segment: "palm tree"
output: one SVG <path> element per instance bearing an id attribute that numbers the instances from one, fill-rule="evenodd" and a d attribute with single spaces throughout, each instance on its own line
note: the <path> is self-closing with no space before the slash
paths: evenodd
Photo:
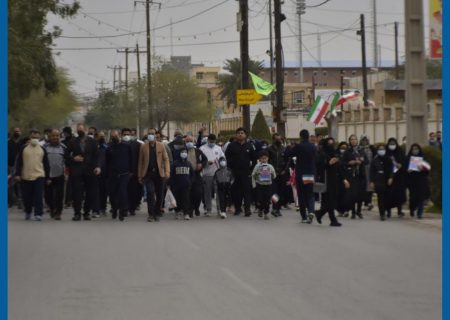
<path id="1" fill-rule="evenodd" d="M 228 98 L 229 103 L 236 103 L 236 90 L 241 89 L 241 81 L 242 77 L 241 72 L 241 64 L 240 59 L 236 58 L 232 59 L 226 59 L 224 69 L 230 73 L 220 75 L 219 80 L 219 84 L 222 89 L 219 94 L 221 99 Z M 264 61 L 259 61 L 249 60 L 249 71 L 257 75 L 263 70 Z"/>

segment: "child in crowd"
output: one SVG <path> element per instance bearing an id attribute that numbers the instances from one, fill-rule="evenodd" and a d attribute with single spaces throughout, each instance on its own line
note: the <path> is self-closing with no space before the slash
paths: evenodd
<path id="1" fill-rule="evenodd" d="M 273 192 L 272 191 L 272 185 L 273 181 L 276 177 L 276 175 L 274 167 L 268 163 L 269 158 L 269 154 L 266 150 L 262 150 L 259 155 L 259 163 L 255 167 L 252 173 L 252 179 L 253 187 L 256 187 L 256 191 L 258 202 L 259 209 L 264 212 L 264 219 L 267 220 L 269 219 L 269 213 L 271 200 Z"/>
<path id="2" fill-rule="evenodd" d="M 174 161 L 171 169 L 170 188 L 175 198 L 177 203 L 176 214 L 183 213 L 185 220 L 190 220 L 189 212 L 190 208 L 190 200 L 189 198 L 190 190 L 194 177 L 194 171 L 191 164 L 187 159 L 188 154 L 186 149 L 183 146 L 180 150 L 180 158 Z"/>
<path id="3" fill-rule="evenodd" d="M 218 196 L 217 201 L 218 212 L 221 218 L 223 219 L 227 218 L 226 212 L 228 207 L 230 207 L 232 202 L 231 199 L 231 186 L 234 180 L 231 170 L 227 167 L 227 163 L 225 157 L 220 157 L 219 162 L 220 168 L 215 172 L 214 179 L 214 183 L 216 191 Z"/>

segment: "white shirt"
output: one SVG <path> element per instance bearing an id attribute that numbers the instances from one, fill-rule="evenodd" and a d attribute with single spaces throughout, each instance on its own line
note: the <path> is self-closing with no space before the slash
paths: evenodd
<path id="1" fill-rule="evenodd" d="M 215 162 L 211 165 L 207 164 L 205 168 L 203 170 L 203 176 L 214 176 L 214 175 L 216 171 L 219 167 L 219 160 L 221 157 L 225 157 L 225 156 L 220 146 L 216 145 L 212 148 L 210 148 L 207 144 L 200 147 L 200 150 L 204 153 L 208 160 L 208 162 L 212 161 Z"/>

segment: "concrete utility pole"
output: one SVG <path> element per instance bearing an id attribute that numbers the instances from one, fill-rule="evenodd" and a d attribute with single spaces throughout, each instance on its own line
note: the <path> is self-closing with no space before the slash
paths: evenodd
<path id="1" fill-rule="evenodd" d="M 277 127 L 277 131 L 281 136 L 285 137 L 285 124 L 284 119 L 281 119 L 284 106 L 283 97 L 284 99 L 284 80 L 283 59 L 281 37 L 281 22 L 287 18 L 281 13 L 281 0 L 274 0 L 274 7 L 275 27 L 274 25 L 275 33 L 275 47 L 276 69 L 276 101 Z"/>
<path id="2" fill-rule="evenodd" d="M 427 142 L 428 127 L 427 114 L 426 75 L 425 58 L 424 35 L 423 4 L 423 0 L 407 0 L 405 3 L 405 51 L 406 58 L 405 73 L 405 86 L 407 126 L 407 140 L 408 148 L 413 143 L 418 143 L 425 146 Z"/>
<path id="3" fill-rule="evenodd" d="M 238 21 L 238 25 L 240 32 L 240 40 L 241 62 L 241 77 L 242 75 L 241 89 L 249 89 L 249 59 L 248 36 L 248 0 L 239 0 L 240 11 L 239 12 L 240 21 Z M 242 105 L 243 125 L 245 129 L 249 134 L 251 129 L 250 116 L 250 109 L 249 105 Z"/>
<path id="4" fill-rule="evenodd" d="M 103 81 L 97 82 L 96 80 L 96 85 L 100 85 L 100 88 L 97 88 L 98 92 L 99 90 L 99 95 L 103 93 L 104 93 L 105 90 L 104 85 L 110 83 L 106 81 L 101 80 Z"/>
<path id="5" fill-rule="evenodd" d="M 269 48 L 270 66 L 270 81 L 273 85 L 273 63 L 274 59 L 273 48 L 273 27 L 272 18 L 273 14 L 272 9 L 272 0 L 269 0 L 268 6 L 269 16 L 269 32 L 270 44 Z M 271 96 L 272 98 L 272 93 Z"/>
<path id="6" fill-rule="evenodd" d="M 116 87 L 116 74 L 117 66 L 107 66 L 107 68 L 113 70 L 113 90 L 115 93 Z"/>
<path id="7" fill-rule="evenodd" d="M 362 66 L 363 86 L 363 93 L 364 107 L 368 107 L 368 94 L 367 73 L 366 53 L 365 36 L 365 29 L 364 14 L 360 14 L 360 30 L 357 31 L 357 34 L 361 36 L 361 44 L 362 62 Z"/>
<path id="8" fill-rule="evenodd" d="M 124 50 L 117 50 L 117 53 L 125 53 L 125 88 L 127 94 L 128 92 L 128 74 L 129 70 L 128 63 L 128 54 L 130 53 L 129 48 L 125 48 Z"/>
<path id="9" fill-rule="evenodd" d="M 151 70 L 151 41 L 150 18 L 150 8 L 152 4 L 158 4 L 161 9 L 161 3 L 148 0 L 143 1 L 134 1 L 134 5 L 136 6 L 136 3 L 144 3 L 146 10 L 146 35 L 147 57 L 147 96 L 148 112 L 148 116 L 149 126 L 154 127 L 154 119 L 152 103 L 152 93 Z"/>
<path id="10" fill-rule="evenodd" d="M 379 54 L 378 50 L 377 31 L 377 6 L 376 4 L 377 0 L 372 0 L 372 10 L 373 30 L 373 52 L 374 58 L 373 56 L 374 62 L 374 67 L 377 68 L 379 67 L 379 60 L 378 58 Z"/>
<path id="11" fill-rule="evenodd" d="M 394 26 L 395 42 L 395 79 L 399 79 L 399 62 L 398 43 L 398 22 L 395 22 Z"/>
<path id="12" fill-rule="evenodd" d="M 298 42 L 299 48 L 299 81 L 300 83 L 304 82 L 303 65 L 303 51 L 302 46 L 303 48 L 302 39 L 302 29 L 301 16 L 306 13 L 305 12 L 306 5 L 305 4 L 305 0 L 297 0 L 297 10 L 298 20 L 299 44 Z"/>

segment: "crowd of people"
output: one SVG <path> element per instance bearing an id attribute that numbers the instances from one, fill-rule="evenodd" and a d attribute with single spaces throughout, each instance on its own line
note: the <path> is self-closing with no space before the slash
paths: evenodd
<path id="1" fill-rule="evenodd" d="M 52 219 L 61 220 L 63 208 L 73 207 L 73 221 L 90 220 L 111 214 L 112 218 L 123 221 L 128 217 L 135 216 L 146 201 L 147 221 L 156 222 L 173 210 L 175 218 L 188 220 L 203 215 L 210 216 L 215 213 L 223 220 L 230 215 L 250 217 L 253 212 L 263 219 L 280 218 L 283 210 L 293 204 L 300 213 L 302 223 L 311 224 L 314 219 L 320 224 L 324 215 L 328 214 L 331 226 L 342 226 L 337 217 L 363 218 L 363 205 L 367 211 L 373 209 L 372 199 L 375 192 L 381 221 L 391 218 L 392 211 L 396 210 L 399 217 L 404 217 L 403 206 L 409 197 L 409 212 L 412 217 L 423 218 L 425 201 L 430 197 L 428 174 L 431 169 L 425 158 L 420 145 L 414 142 L 406 153 L 395 138 L 391 138 L 384 144 L 371 145 L 367 136 L 351 135 L 347 141 L 337 142 L 331 137 L 313 136 L 306 130 L 300 131 L 300 143 L 287 143 L 279 133 L 273 134 L 271 142 L 251 139 L 245 129 L 237 128 L 235 136 L 225 143 L 219 142 L 216 136 L 202 128 L 195 137 L 176 130 L 173 138 L 170 142 L 153 128 L 148 129 L 144 138 L 140 141 L 135 129 L 111 130 L 107 141 L 106 133 L 79 123 L 75 137 L 70 127 L 65 127 L 61 132 L 57 129 L 46 129 L 42 137 L 40 130 L 34 129 L 24 138 L 19 127 L 12 129 L 8 140 L 9 206 L 16 205 L 25 211 L 25 219 L 30 220 L 34 209 L 34 220 L 41 221 L 47 207 Z M 440 131 L 438 139 L 433 138 L 434 146 L 442 148 Z"/>

